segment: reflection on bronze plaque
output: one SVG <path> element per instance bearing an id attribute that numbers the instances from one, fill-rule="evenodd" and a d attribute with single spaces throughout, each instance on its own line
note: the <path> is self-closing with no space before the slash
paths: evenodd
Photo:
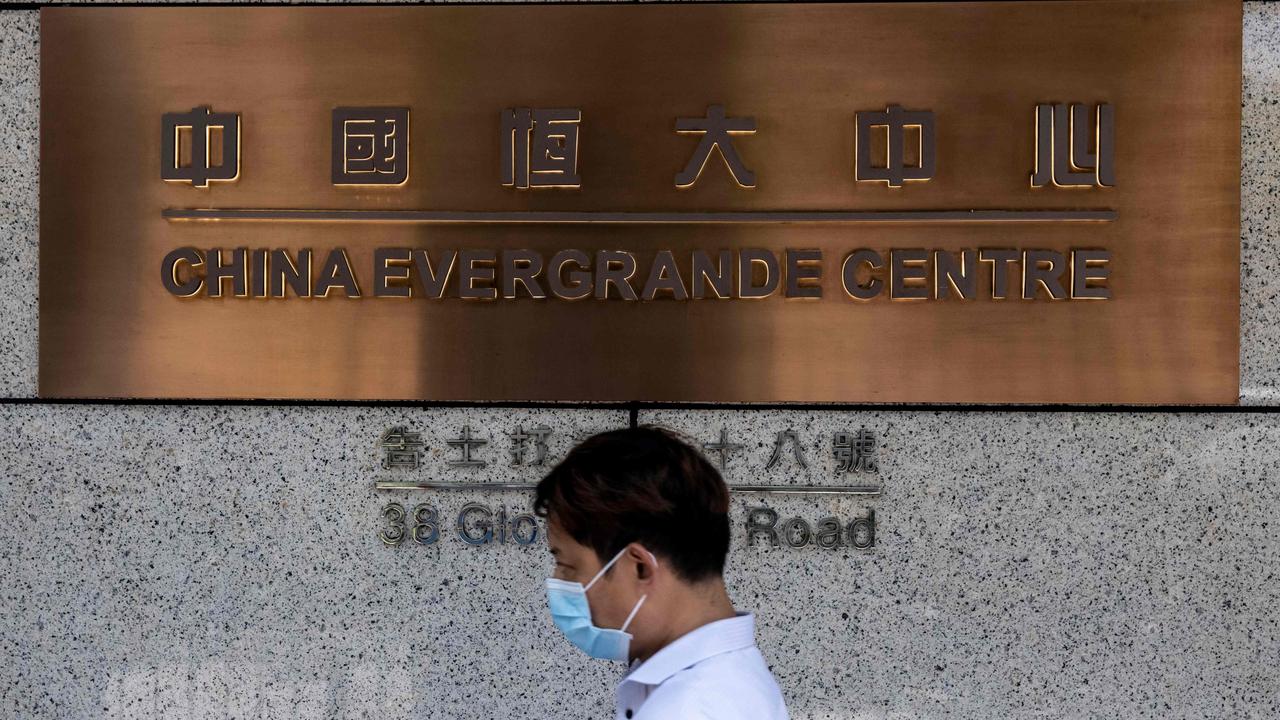
<path id="1" fill-rule="evenodd" d="M 40 391 L 43 397 L 1061 403 L 1234 403 L 1238 395 L 1238 317 L 1241 12 L 1239 0 L 1081 2 L 769 5 L 66 8 L 42 9 Z"/>

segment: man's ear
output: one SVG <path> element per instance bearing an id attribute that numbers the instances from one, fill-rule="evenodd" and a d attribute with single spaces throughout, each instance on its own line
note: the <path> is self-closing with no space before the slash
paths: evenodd
<path id="1" fill-rule="evenodd" d="M 637 579 L 642 582 L 651 582 L 657 570 L 657 559 L 653 553 L 640 544 L 633 542 L 628 546 L 627 559 L 635 562 L 636 574 Z"/>

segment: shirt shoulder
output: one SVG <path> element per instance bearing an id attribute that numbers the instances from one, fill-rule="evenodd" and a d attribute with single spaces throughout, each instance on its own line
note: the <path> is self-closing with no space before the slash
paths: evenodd
<path id="1" fill-rule="evenodd" d="M 676 673 L 654 688 L 637 713 L 635 720 L 669 720 L 673 718 L 696 720 L 789 720 L 781 691 L 759 650 L 753 646 L 708 658 Z"/>

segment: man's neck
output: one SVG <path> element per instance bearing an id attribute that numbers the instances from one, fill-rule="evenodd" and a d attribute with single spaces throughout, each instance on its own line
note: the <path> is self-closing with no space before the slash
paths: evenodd
<path id="1" fill-rule="evenodd" d="M 684 597 L 674 599 L 667 632 L 647 653 L 637 656 L 638 662 L 644 662 L 655 653 L 681 637 L 709 623 L 734 617 L 736 613 L 721 577 L 689 588 Z"/>

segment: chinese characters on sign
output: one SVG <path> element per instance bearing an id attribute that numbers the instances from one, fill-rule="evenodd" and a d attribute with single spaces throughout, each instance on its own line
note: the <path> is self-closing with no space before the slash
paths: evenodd
<path id="1" fill-rule="evenodd" d="M 765 469 L 770 469 L 776 466 L 780 462 L 784 445 L 789 441 L 791 444 L 795 461 L 802 469 L 808 466 L 803 454 L 799 439 L 794 431 L 788 429 L 777 434 L 771 455 L 765 466 Z"/>
<path id="2" fill-rule="evenodd" d="M 1098 104 L 1092 115 L 1084 105 L 1042 104 L 1037 106 L 1035 115 L 1036 139 L 1035 170 L 1032 175 L 1031 185 L 1036 188 L 1051 185 L 1061 187 L 1114 187 L 1113 153 L 1114 149 L 1114 108 L 1109 104 Z"/>
<path id="3" fill-rule="evenodd" d="M 687 165 L 675 178 L 675 185 L 680 188 L 687 188 L 694 185 L 710 158 L 713 150 L 718 149 L 736 184 L 744 188 L 754 188 L 756 184 L 755 175 L 746 168 L 732 143 L 731 135 L 739 134 L 748 135 L 756 131 L 755 118 L 727 118 L 723 106 L 715 105 L 709 108 L 705 118 L 681 118 L 676 121 L 677 133 L 701 135 L 701 139 Z"/>
<path id="4" fill-rule="evenodd" d="M 383 432 L 379 441 L 379 445 L 384 452 L 382 467 L 388 469 L 401 467 L 415 469 L 419 467 L 422 457 L 422 448 L 424 444 L 421 439 L 421 433 L 415 432 L 411 433 L 406 431 L 403 427 L 397 426 Z"/>
<path id="5" fill-rule="evenodd" d="M 334 185 L 401 185 L 408 181 L 409 153 L 409 108 L 334 108 L 332 115 L 332 163 L 331 180 Z"/>
<path id="6" fill-rule="evenodd" d="M 577 173 L 578 139 L 578 126 L 581 120 L 581 112 L 576 109 L 547 109 L 509 108 L 502 112 L 502 185 L 519 189 L 542 188 L 579 188 L 581 183 Z"/>
<path id="7" fill-rule="evenodd" d="M 535 466 L 543 466 L 546 460 L 548 451 L 547 441 L 551 432 L 550 428 L 539 426 L 532 428 L 526 432 L 522 426 L 518 426 L 515 432 L 510 435 L 512 446 L 510 450 L 512 466 L 524 465 L 526 455 L 529 451 L 531 442 L 534 457 L 528 464 Z"/>
<path id="8" fill-rule="evenodd" d="M 404 426 L 395 426 L 384 431 L 380 437 L 378 444 L 383 453 L 382 465 L 384 469 L 400 468 L 419 469 L 422 460 L 424 443 L 419 432 L 409 432 Z M 547 442 L 552 430 L 543 424 L 529 429 L 519 426 L 507 435 L 510 442 L 510 466 L 541 466 L 546 463 L 548 448 Z M 446 444 L 457 449 L 459 455 L 447 461 L 450 467 L 484 467 L 489 461 L 473 456 L 473 452 L 488 444 L 488 440 L 473 435 L 470 425 L 464 425 L 458 438 L 446 439 Z"/>
<path id="9" fill-rule="evenodd" d="M 854 434 L 843 432 L 836 433 L 834 441 L 834 454 L 838 462 L 837 472 L 864 472 L 873 473 L 878 471 L 876 456 L 877 439 L 874 432 L 863 429 Z"/>
<path id="10" fill-rule="evenodd" d="M 712 254 L 699 250 L 678 261 L 670 251 L 660 250 L 646 271 L 629 251 L 601 250 L 592 256 L 571 248 L 548 257 L 529 250 L 438 250 L 435 260 L 426 248 L 376 248 L 372 281 L 360 280 L 344 248 L 331 249 L 314 274 L 312 250 L 237 249 L 181 247 L 166 254 L 161 264 L 161 284 L 176 297 L 286 298 L 337 297 L 422 297 L 441 300 L 452 291 L 461 299 L 567 299 L 619 297 L 623 300 L 761 298 L 780 293 L 786 297 L 821 299 L 823 252 L 788 248 L 783 255 L 756 247 Z M 847 254 L 840 263 L 839 280 L 849 300 L 866 301 L 885 295 L 894 300 L 977 299 L 979 265 L 990 265 L 990 299 L 1109 300 L 1111 252 L 1098 248 L 1048 249 L 980 248 L 950 251 L 903 248 L 883 252 L 862 247 Z M 1083 105 L 1045 104 L 1036 106 L 1033 187 L 1110 187 L 1114 185 L 1114 109 L 1104 102 L 1091 117 Z M 506 108 L 501 113 L 500 184 L 520 190 L 583 187 L 578 167 L 582 110 L 574 108 Z M 332 182 L 336 185 L 402 185 L 409 181 L 409 107 L 338 107 L 332 111 Z M 854 174 L 858 182 L 882 182 L 890 188 L 933 179 L 937 162 L 935 112 L 890 105 L 882 112 L 855 112 Z M 163 179 L 200 186 L 238 178 L 240 115 L 199 109 L 163 115 Z M 755 117 L 730 117 L 722 105 L 711 105 L 704 116 L 677 118 L 675 132 L 700 138 L 683 170 L 675 174 L 675 188 L 693 188 L 714 153 L 718 153 L 737 187 L 754 189 L 758 179 L 734 146 L 733 137 L 755 134 Z M 223 130 L 222 158 L 215 162 L 206 139 L 215 127 Z M 193 140 L 187 163 L 183 165 L 179 139 L 184 127 Z M 1017 272 L 1019 293 L 1009 294 L 1009 273 Z M 191 218 L 219 218 L 218 211 L 195 211 Z M 307 211 L 299 216 L 324 219 L 323 214 Z M 359 213 L 338 211 L 335 220 Z"/>
<path id="11" fill-rule="evenodd" d="M 870 549 L 875 546 L 875 511 L 845 523 L 834 517 L 825 517 L 813 525 L 799 516 L 782 520 L 776 510 L 763 506 L 749 508 L 745 536 L 749 547 L 764 538 L 770 546 Z M 540 535 L 538 521 L 531 513 L 510 513 L 503 504 L 495 510 L 481 503 L 470 502 L 463 505 L 454 522 L 455 537 L 468 545 L 507 544 L 526 546 L 536 543 Z M 434 545 L 440 538 L 442 524 L 437 506 L 421 502 L 409 510 L 399 501 L 386 504 L 381 511 L 386 525 L 377 535 L 386 546 L 397 547 L 408 541 L 418 545 Z M 837 431 L 832 438 L 832 454 L 836 462 L 835 474 L 878 473 L 876 432 L 863 428 L 855 432 Z M 383 469 L 420 469 L 426 444 L 421 433 L 396 425 L 384 431 L 377 440 Z M 510 466 L 548 466 L 548 440 L 552 430 L 542 425 L 527 429 L 521 424 L 507 434 Z M 490 441 L 475 434 L 470 424 L 464 424 L 458 437 L 443 440 L 454 452 L 445 463 L 451 468 L 481 468 L 489 463 L 482 455 Z M 757 492 L 853 492 L 866 496 L 880 495 L 881 487 L 876 483 L 851 487 L 739 485 L 730 487 L 730 491 Z M 787 444 L 797 467 L 808 468 L 799 433 L 789 428 L 775 434 L 772 453 L 763 466 L 766 471 L 779 466 Z M 746 444 L 731 442 L 728 429 L 721 427 L 718 439 L 701 446 L 725 471 L 732 453 L 745 450 Z M 529 484 L 445 482 L 419 484 L 421 489 L 511 490 L 532 488 Z M 408 485 L 392 484 L 395 489 L 408 489 Z"/>
<path id="12" fill-rule="evenodd" d="M 874 474 L 879 471 L 877 459 L 878 440 L 875 432 L 864 428 L 856 432 L 838 431 L 832 436 L 832 454 L 836 461 L 835 474 L 860 473 Z M 411 432 L 403 426 L 395 426 L 383 431 L 377 444 L 382 453 L 381 467 L 386 468 L 420 469 L 425 445 L 420 432 Z M 507 433 L 509 466 L 549 466 L 548 457 L 551 429 L 543 425 L 527 429 L 520 425 Z M 480 468 L 489 464 L 488 460 L 473 454 L 489 444 L 488 440 L 474 434 L 468 423 L 462 427 L 459 437 L 446 439 L 445 443 L 458 452 L 446 462 L 450 468 Z M 763 466 L 764 471 L 780 466 L 784 455 L 784 447 L 789 445 L 795 465 L 802 470 L 809 467 L 798 433 L 790 428 L 777 433 L 773 441 L 771 453 Z M 703 450 L 725 471 L 733 453 L 744 450 L 746 444 L 730 442 L 728 428 L 721 428 L 718 440 L 702 443 Z"/>
<path id="13" fill-rule="evenodd" d="M 161 147 L 161 179 L 170 182 L 186 182 L 197 188 L 207 188 L 210 182 L 233 182 L 239 178 L 240 152 L 240 117 L 238 113 L 213 113 L 209 107 L 197 107 L 186 113 L 167 113 L 162 116 Z"/>
<path id="14" fill-rule="evenodd" d="M 1097 104 L 1092 115 L 1086 105 L 1057 103 L 1035 105 L 1032 187 L 1114 187 L 1115 118 L 1112 104 Z M 578 167 L 582 110 L 566 108 L 506 108 L 500 114 L 500 184 L 522 190 L 541 188 L 582 188 Z M 402 185 L 409 180 L 409 107 L 339 107 L 332 110 L 332 184 L 337 185 Z M 892 188 L 933 179 L 936 171 L 936 119 L 932 110 L 908 110 L 892 104 L 884 111 L 855 112 L 854 176 L 858 181 L 881 182 Z M 230 182 L 239 178 L 240 113 L 213 113 L 209 107 L 198 107 L 189 112 L 162 115 L 162 180 L 188 182 L 195 187 L 208 188 L 208 181 Z M 729 117 L 722 105 L 710 105 L 704 117 L 677 117 L 674 131 L 700 138 L 684 168 L 675 175 L 675 188 L 693 187 L 717 150 L 736 186 L 746 189 L 756 188 L 756 174 L 747 168 L 732 139 L 757 133 L 755 117 Z M 215 163 L 211 139 L 215 130 L 222 138 L 219 160 Z M 189 138 L 190 150 L 182 154 L 184 136 Z"/>
<path id="15" fill-rule="evenodd" d="M 1015 3 L 978 0 L 923 13 L 912 3 L 533 4 L 490 8 L 431 4 L 361 8 L 359 23 L 323 7 L 277 8 L 283 24 L 256 22 L 253 8 L 110 8 L 112 39 L 102 41 L 103 15 L 86 8 L 45 8 L 41 16 L 40 395 L 52 398 L 253 398 L 459 402 L 1174 404 L 1239 402 L 1240 6 L 1235 0 Z M 795 426 L 798 437 L 727 437 L 712 462 L 781 474 L 866 466 L 855 426 L 838 442 Z M 442 436 L 423 429 L 423 461 L 454 473 L 537 461 L 540 442 L 460 424 Z M 1146 53 L 1135 38 L 1196 37 Z M 1087 38 L 1087 52 L 1025 52 L 1062 46 L 1064 38 Z M 413 463 L 408 442 L 396 463 Z"/>
<path id="16" fill-rule="evenodd" d="M 904 181 L 925 181 L 933 179 L 936 161 L 934 115 L 931 111 L 904 111 L 900 106 L 890 105 L 885 112 L 857 112 L 856 176 L 859 181 L 882 181 L 890 187 L 901 187 Z M 877 129 L 886 133 L 885 154 L 880 164 L 872 156 L 872 131 Z M 908 142 L 908 129 L 915 142 Z M 914 158 L 914 165 L 905 164 Z"/>

